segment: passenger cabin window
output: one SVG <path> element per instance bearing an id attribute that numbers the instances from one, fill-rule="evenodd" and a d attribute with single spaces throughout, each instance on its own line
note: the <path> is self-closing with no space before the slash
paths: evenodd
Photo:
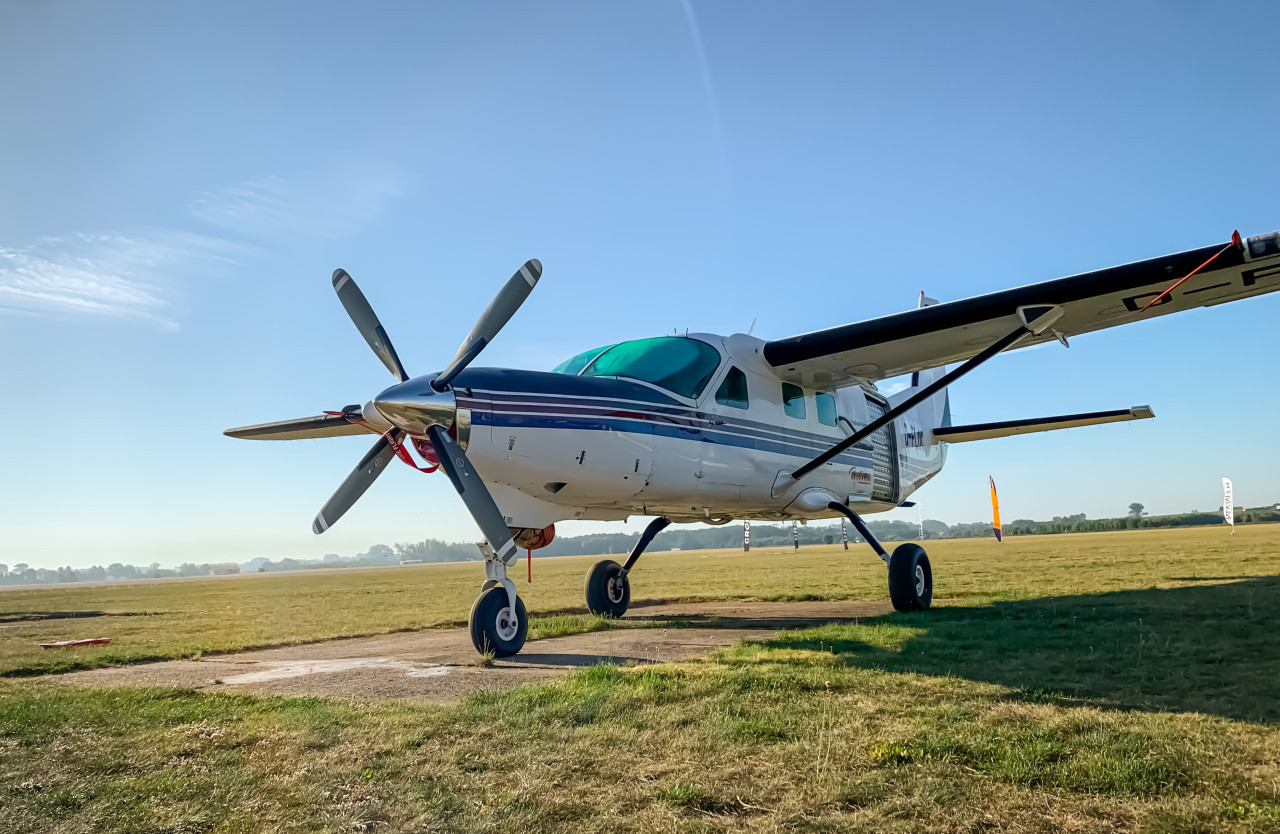
<path id="1" fill-rule="evenodd" d="M 717 391 L 714 400 L 719 404 L 741 409 L 747 409 L 749 404 L 746 374 L 736 367 L 731 367 Z"/>
<path id="2" fill-rule="evenodd" d="M 653 384 L 684 397 L 697 399 L 720 366 L 720 353 L 711 345 L 693 338 L 672 336 L 630 341 L 580 354 L 556 367 L 556 372 L 587 377 L 614 377 L 634 379 Z"/>
<path id="3" fill-rule="evenodd" d="M 783 382 L 782 387 L 782 395 L 785 414 L 790 417 L 802 420 L 806 418 L 806 412 L 803 389 L 798 386 Z"/>
<path id="4" fill-rule="evenodd" d="M 815 396 L 815 403 L 818 422 L 822 425 L 833 427 L 837 427 L 837 414 L 835 398 L 833 394 L 829 393 L 817 393 Z"/>

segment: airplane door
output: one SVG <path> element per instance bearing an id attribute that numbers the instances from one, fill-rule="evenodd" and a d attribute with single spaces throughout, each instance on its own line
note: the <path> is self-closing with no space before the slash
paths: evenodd
<path id="1" fill-rule="evenodd" d="M 873 433 L 867 440 L 871 443 L 873 464 L 872 500 L 896 504 L 898 492 L 897 443 L 894 423 L 892 420 L 887 426 Z M 867 392 L 865 396 L 869 422 L 873 422 L 887 412 L 887 405 L 884 401 Z"/>
<path id="2" fill-rule="evenodd" d="M 723 376 L 708 388 L 715 393 L 704 398 L 697 416 L 703 421 L 703 439 L 699 446 L 699 463 L 695 493 L 700 504 L 711 509 L 732 509 L 742 497 L 745 484 L 752 483 L 756 474 L 752 458 L 731 432 L 750 412 L 751 396 L 746 374 L 730 363 Z"/>

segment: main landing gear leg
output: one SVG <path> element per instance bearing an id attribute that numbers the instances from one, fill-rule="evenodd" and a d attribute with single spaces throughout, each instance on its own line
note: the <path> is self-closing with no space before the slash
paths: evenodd
<path id="1" fill-rule="evenodd" d="M 587 574 L 585 586 L 587 604 L 591 613 L 616 618 L 621 617 L 629 607 L 630 593 L 628 575 L 642 553 L 658 534 L 671 523 L 670 518 L 658 517 L 650 523 L 633 548 L 625 563 L 621 565 L 611 560 L 604 560 L 594 565 Z"/>
<path id="2" fill-rule="evenodd" d="M 486 578 L 480 595 L 473 605 L 469 618 L 471 638 L 477 651 L 483 655 L 492 653 L 494 657 L 508 657 L 518 653 L 526 641 L 528 626 L 528 615 L 523 601 L 518 598 L 514 584 L 506 575 L 508 565 L 497 556 L 486 541 L 480 547 L 485 563 Z M 512 563 L 518 552 L 513 550 Z"/>
<path id="3" fill-rule="evenodd" d="M 828 508 L 845 515 L 868 543 L 887 564 L 889 575 L 888 580 L 890 596 L 895 609 L 899 611 L 921 611 L 929 608 L 932 597 L 932 579 L 930 563 L 924 549 L 913 543 L 900 544 L 890 556 L 874 536 L 859 515 L 846 505 L 833 501 L 828 504 Z"/>

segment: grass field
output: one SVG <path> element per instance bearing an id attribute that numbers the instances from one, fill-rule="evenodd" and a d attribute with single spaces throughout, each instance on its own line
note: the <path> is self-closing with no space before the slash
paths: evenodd
<path id="1" fill-rule="evenodd" d="M 0 680 L 0 830 L 7 831 L 957 831 L 1280 831 L 1280 526 L 1257 526 L 1229 535 L 1215 528 L 930 543 L 937 595 L 934 611 L 788 633 L 768 643 L 739 646 L 697 663 L 628 669 L 598 666 L 556 683 L 481 694 L 453 706 L 271 698 L 146 689 L 78 690 L 35 679 Z M 110 635 L 120 643 L 93 663 L 460 622 L 475 592 L 477 565 L 330 574 L 1 593 L 0 665 L 20 672 L 48 662 L 25 645 L 33 637 Z M 882 598 L 884 569 L 863 550 L 812 549 L 782 552 L 651 554 L 632 577 L 635 598 Z M 536 612 L 581 606 L 581 577 L 591 559 L 538 560 L 534 585 L 520 588 Z M 36 611 L 94 611 L 103 615 L 77 620 L 22 620 Z"/>
<path id="2" fill-rule="evenodd" d="M 484 573 L 479 563 L 454 563 L 350 572 L 254 574 L 230 578 L 0 591 L 0 675 L 20 675 L 78 667 L 195 656 L 206 653 L 465 623 Z M 1206 578 L 1280 574 L 1280 525 L 1243 527 L 1233 538 L 1218 527 L 1010 538 L 998 546 L 993 540 L 943 540 L 929 543 L 937 605 L 962 605 L 1139 588 L 1196 585 Z M 738 551 L 698 551 L 646 554 L 632 576 L 633 600 L 812 599 L 879 599 L 887 596 L 884 567 L 865 545 L 836 546 Z M 532 615 L 584 611 L 583 578 L 598 556 L 535 559 L 533 585 L 525 584 L 523 563 L 511 572 Z M 108 636 L 114 643 L 103 649 L 57 652 L 40 650 L 38 642 Z M 573 618 L 558 617 L 544 625 L 559 630 L 575 627 Z M 577 625 L 598 625 L 583 616 Z"/>

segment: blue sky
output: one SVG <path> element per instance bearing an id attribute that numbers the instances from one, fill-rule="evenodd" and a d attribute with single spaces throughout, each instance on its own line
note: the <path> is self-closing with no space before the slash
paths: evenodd
<path id="1" fill-rule="evenodd" d="M 911 308 L 919 291 L 948 300 L 1153 256 L 1280 228 L 1275 166 L 1278 8 L 1270 4 L 779 4 L 732 2 L 402 4 L 8 4 L 0 19 L 0 470 L 0 560 L 40 566 L 350 555 L 377 543 L 478 535 L 446 480 L 395 467 L 322 539 L 309 530 L 315 512 L 369 444 L 361 438 L 270 444 L 228 440 L 222 429 L 366 401 L 389 381 L 334 297 L 328 275 L 341 265 L 366 289 L 411 373 L 437 370 L 451 355 L 497 287 L 528 257 L 542 259 L 545 279 L 481 364 L 545 369 L 592 345 L 686 328 L 780 337 Z M 1278 296 L 1169 317 L 998 358 L 952 391 L 957 422 L 1008 419 L 1151 403 L 1157 420 L 954 447 L 946 472 L 918 495 L 926 517 L 974 521 L 989 514 L 985 478 L 997 478 L 1004 518 L 1122 514 L 1132 500 L 1157 513 L 1218 507 L 1222 474 L 1234 478 L 1237 506 L 1280 500 L 1274 421 Z M 563 525 L 566 535 L 622 525 Z"/>

